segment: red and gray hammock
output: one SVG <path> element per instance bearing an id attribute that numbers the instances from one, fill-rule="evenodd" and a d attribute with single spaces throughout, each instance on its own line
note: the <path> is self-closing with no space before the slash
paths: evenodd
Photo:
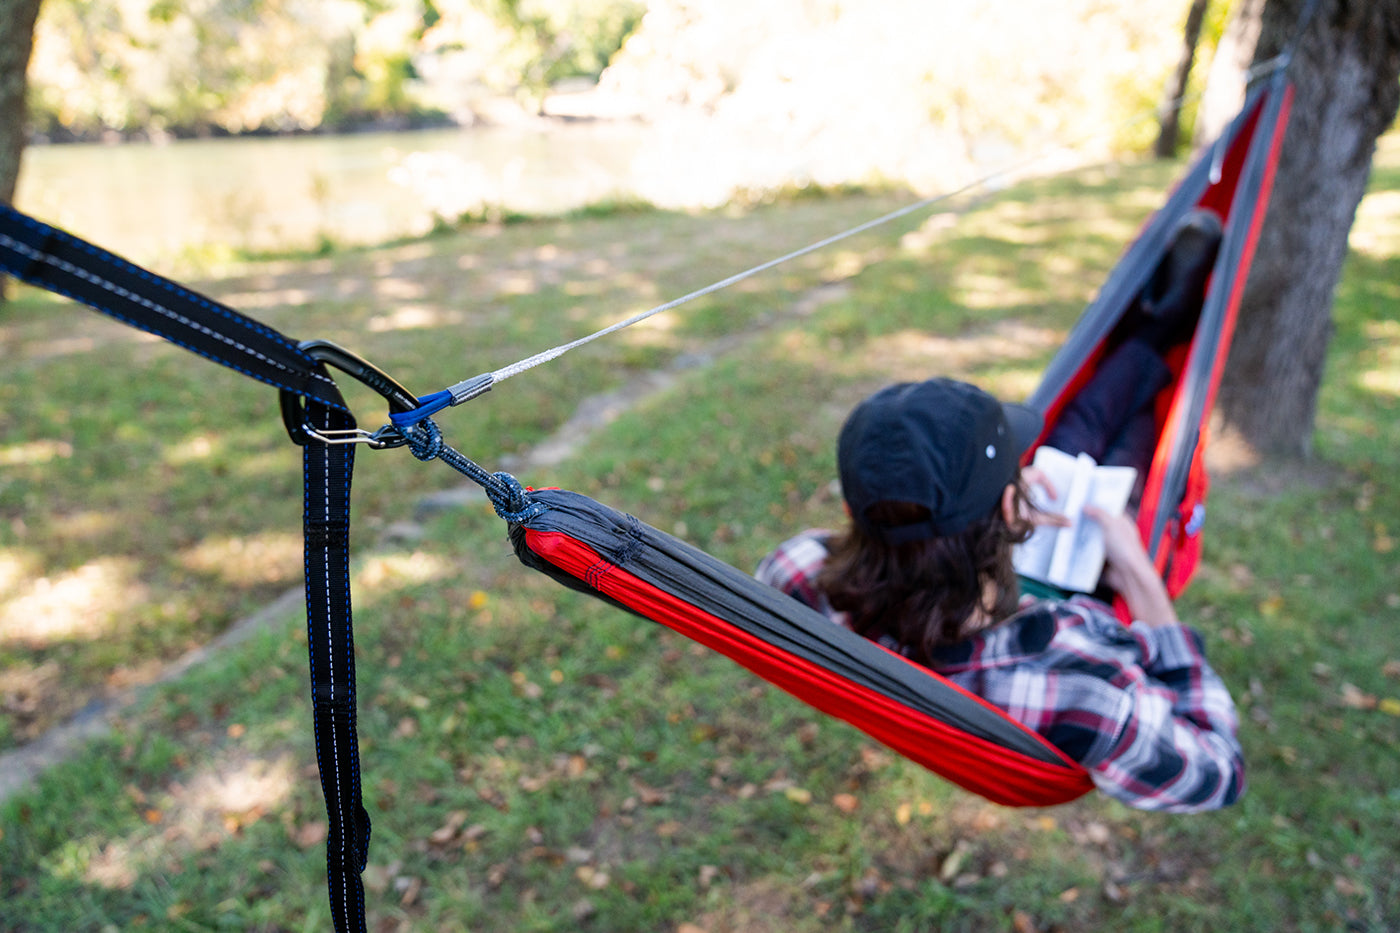
<path id="1" fill-rule="evenodd" d="M 361 803 L 349 578 L 349 494 L 355 446 L 408 447 L 422 460 L 438 457 L 482 484 L 508 524 L 519 559 L 565 584 L 663 624 L 721 653 L 818 709 L 856 726 L 892 749 L 968 790 L 1005 805 L 1051 805 L 1074 799 L 1093 788 L 1086 771 L 1036 734 L 945 679 L 832 624 L 826 618 L 688 544 L 583 496 L 560 490 L 526 491 L 509 474 L 490 474 L 446 445 L 429 415 L 490 390 L 497 374 L 477 377 L 421 399 L 349 351 L 318 341 L 298 343 L 255 320 L 6 206 L 0 206 L 0 271 L 73 299 L 280 389 L 288 433 L 304 447 L 307 620 L 315 744 L 329 819 L 327 854 L 331 906 L 337 930 L 364 929 L 362 872 L 367 858 L 371 822 Z M 1198 206 L 1210 207 L 1224 219 L 1224 232 L 1194 337 L 1174 361 L 1174 380 L 1159 401 L 1158 442 L 1138 516 L 1145 541 L 1174 594 L 1185 586 L 1197 564 L 1206 479 L 1203 462 L 1206 422 L 1227 353 L 1242 291 L 1265 209 L 1292 93 L 1282 69 L 1248 98 L 1240 116 L 1193 167 L 1124 255 L 1053 361 L 1031 401 L 1052 421 L 1131 321 L 1128 310 L 1156 268 L 1179 220 Z M 388 399 L 392 422 L 373 433 L 358 428 L 332 377 L 331 368 L 371 387 Z"/>

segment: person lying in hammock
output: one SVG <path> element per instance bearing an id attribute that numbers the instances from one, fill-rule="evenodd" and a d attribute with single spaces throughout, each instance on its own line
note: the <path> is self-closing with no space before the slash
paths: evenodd
<path id="1" fill-rule="evenodd" d="M 1086 453 L 1101 465 L 1126 466 L 1137 469 L 1138 484 L 1132 502 L 1139 500 L 1157 440 L 1156 397 L 1174 378 L 1166 358 L 1174 348 L 1190 339 L 1200 315 L 1206 284 L 1222 241 L 1223 225 L 1219 214 L 1205 207 L 1189 211 L 1172 231 L 1169 248 L 1136 301 L 1135 315 L 1128 335 L 1114 346 L 1095 367 L 1094 375 L 1062 411 L 1043 443 L 1070 454 Z"/>
<path id="2" fill-rule="evenodd" d="M 1040 433 L 1040 417 L 1028 408 L 1003 404 L 970 384 L 945 379 L 889 386 L 864 401 L 848 417 L 838 441 L 839 472 L 850 523 L 842 533 L 814 530 L 789 539 L 763 560 L 755 576 L 856 632 L 937 672 L 1002 709 L 1086 767 L 1098 788 L 1133 807 L 1176 812 L 1212 810 L 1235 802 L 1245 785 L 1235 706 L 1226 687 L 1207 662 L 1199 634 L 1183 625 L 1129 517 L 1092 512 L 1107 541 L 1106 581 L 1126 602 L 1135 622 L 1122 626 L 1110 607 L 1084 595 L 1061 600 L 1021 598 L 1011 552 L 1039 523 L 1063 521 L 1031 508 L 1028 487 L 1044 480 L 1018 461 Z"/>

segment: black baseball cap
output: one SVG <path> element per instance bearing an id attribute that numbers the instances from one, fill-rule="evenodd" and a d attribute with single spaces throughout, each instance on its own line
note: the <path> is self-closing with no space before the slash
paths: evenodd
<path id="1" fill-rule="evenodd" d="M 1037 412 L 1023 405 L 1005 404 L 975 386 L 955 380 L 939 378 L 917 383 L 899 383 L 881 390 L 860 403 L 847 418 L 838 439 L 838 465 L 843 494 L 854 520 L 890 545 L 957 534 L 993 511 L 1006 485 L 1016 480 L 1021 457 L 1038 438 L 1043 420 Z M 868 514 L 873 505 L 884 502 L 908 502 L 926 507 L 929 519 L 895 526 L 879 525 Z"/>

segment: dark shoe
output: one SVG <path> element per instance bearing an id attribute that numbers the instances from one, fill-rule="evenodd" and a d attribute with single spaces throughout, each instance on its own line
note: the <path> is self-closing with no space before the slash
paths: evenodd
<path id="1" fill-rule="evenodd" d="M 1139 304 L 1148 323 L 1138 335 L 1162 351 L 1187 339 L 1200 313 L 1206 283 L 1214 264 L 1223 235 L 1223 227 L 1220 217 L 1210 209 L 1196 208 L 1185 216 L 1174 232 L 1172 242 L 1144 291 Z"/>

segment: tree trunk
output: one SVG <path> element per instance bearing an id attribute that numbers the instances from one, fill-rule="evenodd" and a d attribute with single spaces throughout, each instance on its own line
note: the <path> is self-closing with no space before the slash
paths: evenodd
<path id="1" fill-rule="evenodd" d="M 1178 143 L 1182 103 L 1193 64 L 1205 13 L 1210 0 L 1192 0 L 1184 29 L 1182 52 L 1178 64 L 1165 89 L 1161 111 L 1159 135 L 1154 148 L 1154 155 L 1160 159 L 1169 159 L 1175 156 Z"/>
<path id="2" fill-rule="evenodd" d="M 1301 38 L 1290 68 L 1296 94 L 1287 137 L 1281 151 L 1273 194 L 1240 311 L 1233 349 L 1220 387 L 1219 406 L 1227 426 L 1262 454 L 1304 456 L 1310 452 L 1318 392 L 1332 330 L 1331 313 L 1333 296 L 1347 252 L 1348 234 L 1369 177 L 1376 140 L 1394 121 L 1400 99 L 1400 0 L 1321 0 L 1320 10 Z M 1261 63 L 1277 55 L 1292 35 L 1305 0 L 1268 0 L 1254 60 Z"/>
<path id="3" fill-rule="evenodd" d="M 0 203 L 11 204 L 16 190 L 22 152 L 27 139 L 27 69 L 32 48 L 34 28 L 41 0 L 0 0 Z M 5 278 L 0 275 L 0 301 L 4 300 Z"/>

